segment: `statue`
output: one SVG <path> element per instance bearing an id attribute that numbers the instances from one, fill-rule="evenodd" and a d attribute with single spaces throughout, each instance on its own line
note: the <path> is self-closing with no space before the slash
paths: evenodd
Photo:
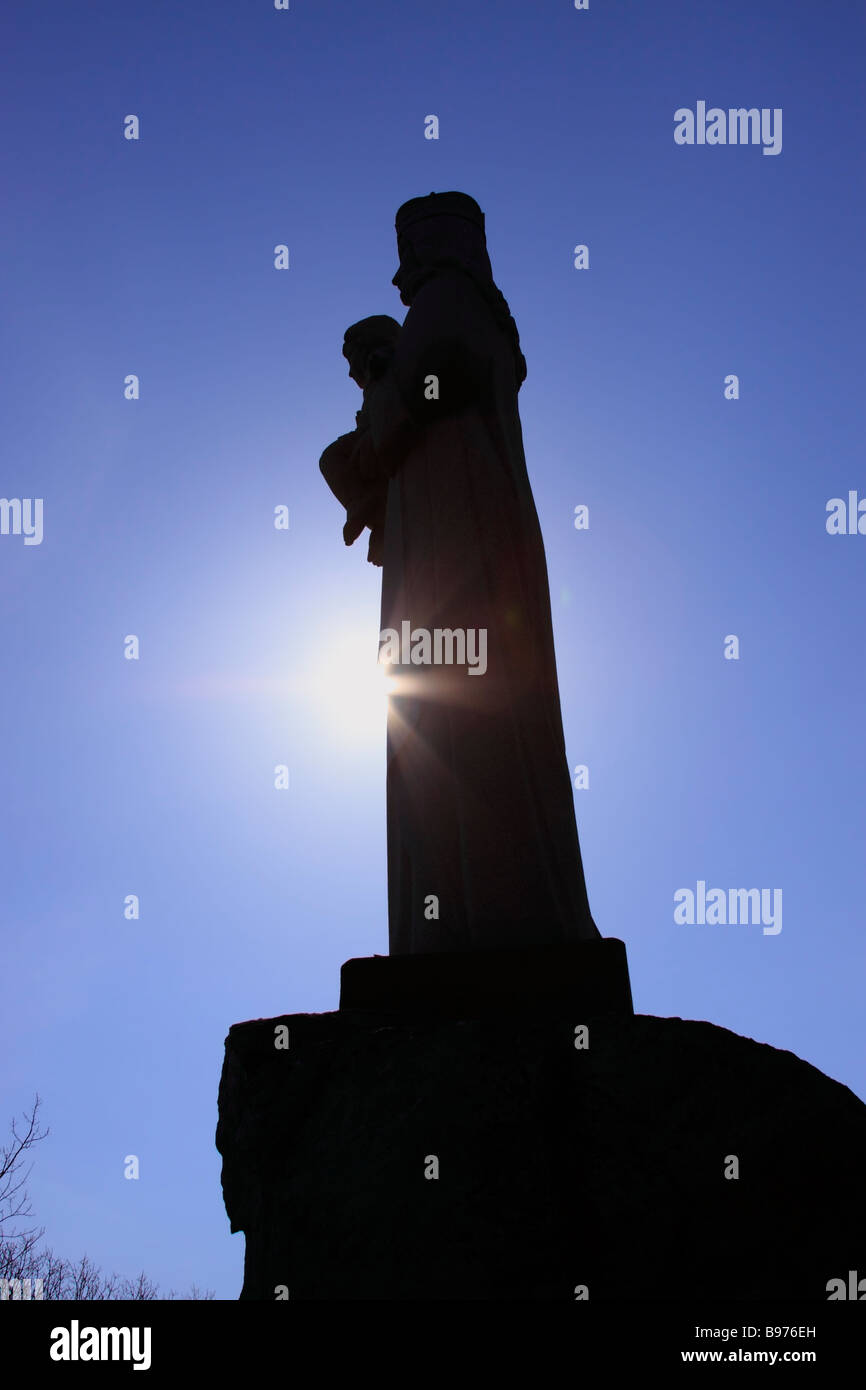
<path id="1" fill-rule="evenodd" d="M 387 480 L 377 468 L 371 449 L 366 399 L 369 388 L 382 374 L 391 358 L 400 326 L 392 317 L 381 315 L 362 320 L 346 329 L 343 352 L 349 362 L 349 375 L 364 390 L 365 404 L 356 414 L 356 430 L 333 441 L 320 457 L 320 470 L 334 494 L 347 510 L 347 520 L 343 530 L 345 543 L 350 546 L 367 526 L 371 531 L 367 560 L 381 567 Z"/>
<path id="2" fill-rule="evenodd" d="M 475 200 L 459 192 L 411 199 L 399 209 L 396 221 L 399 267 L 393 281 L 408 312 L 402 327 L 381 316 L 352 325 L 343 344 L 352 376 L 365 391 L 356 431 L 328 447 L 319 466 L 347 509 L 346 544 L 370 526 L 369 560 L 382 567 L 380 652 L 394 677 L 387 731 L 387 819 L 390 955 L 492 950 L 601 940 L 588 904 L 561 720 L 545 552 L 525 462 L 516 395 L 527 373 L 516 326 L 491 274 L 482 213 Z"/>

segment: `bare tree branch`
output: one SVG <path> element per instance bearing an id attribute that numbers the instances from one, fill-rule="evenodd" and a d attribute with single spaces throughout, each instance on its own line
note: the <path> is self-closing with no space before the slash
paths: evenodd
<path id="1" fill-rule="evenodd" d="M 24 1186 L 32 1169 L 32 1165 L 22 1172 L 24 1157 L 34 1145 L 47 1136 L 48 1130 L 40 1131 L 38 1117 L 40 1098 L 37 1093 L 30 1114 L 24 1113 L 24 1129 L 20 1133 L 13 1118 L 10 1125 L 12 1140 L 0 1148 L 0 1271 L 17 1257 L 26 1257 L 44 1235 L 44 1229 L 34 1226 L 19 1228 L 18 1220 L 32 1215 L 29 1196 Z"/>
<path id="2" fill-rule="evenodd" d="M 40 1131 L 38 1122 L 39 1094 L 19 1133 L 14 1118 L 11 1124 L 12 1141 L 0 1149 L 0 1282 L 0 1298 L 18 1297 L 25 1280 L 29 1280 L 30 1297 L 40 1297 L 33 1290 L 39 1288 L 43 1299 L 89 1301 L 113 1300 L 150 1301 L 160 1299 L 158 1287 L 142 1271 L 135 1279 L 121 1279 L 115 1272 L 106 1277 L 85 1252 L 77 1264 L 56 1255 L 50 1248 L 39 1249 L 45 1229 L 34 1226 L 21 1230 L 15 1225 L 19 1219 L 31 1216 L 30 1200 L 24 1186 L 33 1165 L 21 1174 L 24 1157 L 33 1146 L 48 1135 L 49 1130 Z M 201 1291 L 194 1283 L 187 1298 L 191 1300 L 212 1300 L 213 1291 Z M 172 1290 L 165 1298 L 171 1300 L 183 1297 Z M 12 1285 L 19 1291 L 9 1295 Z"/>

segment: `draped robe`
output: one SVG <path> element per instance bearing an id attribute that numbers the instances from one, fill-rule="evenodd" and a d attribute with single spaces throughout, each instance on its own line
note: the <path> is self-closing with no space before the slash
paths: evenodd
<path id="1" fill-rule="evenodd" d="M 414 295 L 389 368 L 365 393 L 372 447 L 365 471 L 388 481 L 383 543 L 381 630 L 427 629 L 487 630 L 487 670 L 482 676 L 458 665 L 397 665 L 387 724 L 387 829 L 390 954 L 479 950 L 599 939 L 587 897 L 562 727 L 544 547 L 527 471 L 517 404 L 518 380 L 512 345 L 472 278 L 457 268 L 441 268 Z M 438 378 L 438 400 L 434 398 L 430 376 Z"/>

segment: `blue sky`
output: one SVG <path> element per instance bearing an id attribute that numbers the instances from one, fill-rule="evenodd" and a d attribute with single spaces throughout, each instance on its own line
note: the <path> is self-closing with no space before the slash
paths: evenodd
<path id="1" fill-rule="evenodd" d="M 376 681 L 380 573 L 341 541 L 342 512 L 318 473 L 321 449 L 352 426 L 361 399 L 340 353 L 344 328 L 369 313 L 406 314 L 395 289 L 394 212 L 407 197 L 455 188 L 484 208 L 493 273 L 516 318 L 529 371 L 519 400 L 527 459 L 546 545 L 568 759 L 590 770 L 575 800 L 590 902 L 601 932 L 626 941 L 636 1011 L 706 1020 L 796 1054 L 866 1098 L 863 1039 L 864 687 L 863 620 L 866 535 L 828 535 L 827 501 L 866 489 L 863 461 L 863 16 L 858 7 L 773 0 L 695 3 L 439 3 L 200 3 L 13 5 L 4 63 L 2 177 L 10 196 L 0 230 L 6 348 L 1 496 L 44 499 L 42 544 L 0 534 L 0 636 L 3 648 L 3 1123 L 40 1093 L 51 1136 L 37 1148 L 29 1191 L 55 1250 L 181 1290 L 194 1281 L 235 1299 L 242 1283 L 243 1236 L 228 1233 L 213 1134 L 224 1036 L 234 1021 L 336 1008 L 342 961 L 387 950 L 384 706 Z M 675 144 L 674 111 L 698 105 L 783 110 L 783 148 Z M 783 929 L 674 923 L 674 893 L 698 885 L 783 890 Z M 140 1180 L 123 1179 L 125 1155 L 139 1156 Z M 140 399 L 123 399 L 127 374 L 140 377 Z M 589 269 L 573 268 L 575 245 L 589 246 Z M 289 790 L 274 789 L 275 765 L 289 767 Z M 139 116 L 140 139 L 124 139 L 126 115 Z M 124 918 L 126 895 L 139 895 L 140 919 Z M 426 115 L 439 116 L 439 140 L 424 139 Z M 290 269 L 274 269 L 274 246 L 285 243 Z M 124 659 L 126 635 L 139 637 L 140 659 Z M 738 375 L 740 399 L 725 400 L 725 377 Z M 289 530 L 273 528 L 277 505 L 289 507 Z M 724 659 L 727 635 L 739 637 L 739 660 Z"/>

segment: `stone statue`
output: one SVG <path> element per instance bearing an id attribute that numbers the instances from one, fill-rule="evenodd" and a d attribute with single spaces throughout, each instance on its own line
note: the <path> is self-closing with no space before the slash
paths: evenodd
<path id="1" fill-rule="evenodd" d="M 399 209 L 396 221 L 399 267 L 392 281 L 409 311 L 401 329 L 381 317 L 363 321 L 348 331 L 344 351 L 365 398 L 355 432 L 332 444 L 322 457 L 321 469 L 348 511 L 344 539 L 350 544 L 367 524 L 372 529 L 368 559 L 383 566 L 380 656 L 389 661 L 395 689 L 389 698 L 387 745 L 387 824 L 390 955 L 474 951 L 600 940 L 588 903 L 561 720 L 545 553 L 524 456 L 517 397 L 526 372 L 516 325 L 492 276 L 481 209 L 462 192 L 411 199 Z"/>
<path id="2" fill-rule="evenodd" d="M 350 546 L 367 526 L 371 531 L 368 552 L 368 561 L 381 566 L 388 479 L 377 466 L 370 442 L 368 414 L 366 402 L 369 389 L 383 373 L 391 358 L 400 326 L 392 317 L 383 315 L 369 317 L 349 327 L 344 336 L 343 353 L 349 363 L 349 375 L 364 391 L 365 403 L 356 414 L 356 430 L 333 441 L 320 457 L 320 470 L 334 494 L 347 510 L 347 520 L 343 530 L 345 543 Z"/>

